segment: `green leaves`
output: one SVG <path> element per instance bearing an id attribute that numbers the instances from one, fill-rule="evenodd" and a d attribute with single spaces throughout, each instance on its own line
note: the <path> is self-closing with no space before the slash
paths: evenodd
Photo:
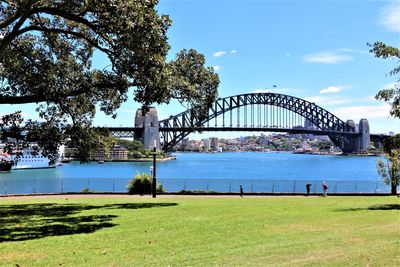
<path id="1" fill-rule="evenodd" d="M 173 62 L 167 62 L 166 57 L 170 47 L 168 43 L 167 31 L 171 24 L 170 18 L 166 15 L 159 15 L 154 8 L 157 4 L 157 0 L 138 0 L 134 1 L 118 0 L 93 1 L 69 0 L 54 1 L 44 0 L 23 0 L 0 1 L 0 104 L 40 103 L 37 110 L 49 133 L 47 138 L 51 139 L 51 126 L 60 130 L 61 137 L 57 141 L 78 138 L 89 142 L 85 144 L 79 140 L 75 140 L 82 152 L 80 157 L 84 160 L 92 144 L 89 140 L 91 123 L 98 105 L 102 112 L 115 118 L 117 109 L 128 98 L 127 91 L 132 86 L 134 90 L 134 99 L 142 104 L 145 109 L 155 103 L 168 103 L 173 97 L 192 108 L 199 122 L 216 98 L 219 81 L 218 75 L 210 68 L 205 67 L 205 57 L 194 50 L 182 50 Z M 106 54 L 110 64 L 106 69 L 96 69 L 91 65 L 94 51 Z M 59 129 L 74 129 L 71 134 Z M 39 135 L 44 138 L 45 130 Z M 4 129 L 4 125 L 0 123 L 0 129 Z"/>
<path id="2" fill-rule="evenodd" d="M 390 115 L 396 118 L 400 118 L 400 79 L 396 83 L 393 88 L 389 88 L 379 91 L 375 98 L 378 100 L 382 100 L 389 103 L 392 107 L 390 113 Z M 376 57 L 385 59 L 390 58 L 400 59 L 400 50 L 397 48 L 389 46 L 381 42 L 376 42 L 373 44 L 367 43 L 371 47 L 370 52 L 376 55 Z M 390 71 L 389 75 L 394 76 L 400 74 L 400 66 L 399 66 Z"/>
<path id="3" fill-rule="evenodd" d="M 396 194 L 397 187 L 400 182 L 400 134 L 396 135 L 385 140 L 383 145 L 384 155 L 386 162 L 381 159 L 377 161 L 377 165 L 378 173 L 383 179 L 386 184 L 391 184 L 392 188 L 391 193 Z"/>

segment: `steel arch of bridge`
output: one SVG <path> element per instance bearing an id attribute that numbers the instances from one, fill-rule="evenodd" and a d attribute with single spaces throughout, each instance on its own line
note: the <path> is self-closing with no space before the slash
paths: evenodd
<path id="1" fill-rule="evenodd" d="M 254 122 L 248 127 L 245 122 L 244 127 L 233 127 L 233 119 L 232 121 L 233 110 L 237 109 L 237 123 L 242 119 L 240 115 L 240 108 L 243 107 L 251 106 L 251 116 L 254 117 L 254 107 L 259 109 L 266 106 L 273 106 L 285 109 L 294 113 L 308 120 L 319 129 L 316 131 L 332 136 L 337 136 L 341 134 L 356 134 L 354 125 L 348 124 L 333 114 L 321 107 L 315 104 L 300 98 L 282 94 L 270 93 L 253 93 L 227 97 L 218 99 L 209 110 L 208 117 L 201 121 L 196 120 L 192 115 L 193 111 L 190 109 L 164 120 L 159 121 L 160 133 L 163 140 L 163 151 L 169 151 L 175 145 L 192 132 L 199 131 L 228 131 L 233 129 L 237 131 L 245 130 L 274 130 L 278 131 L 279 129 L 272 129 L 265 127 L 254 127 Z M 223 127 L 209 127 L 210 121 L 215 120 L 215 126 L 217 126 L 217 118 L 222 115 Z M 225 125 L 225 114 L 229 112 L 230 119 Z M 241 113 L 247 113 L 246 109 Z M 247 114 L 245 114 L 245 120 L 247 120 Z M 255 111 L 260 113 L 260 110 Z M 287 129 L 281 129 L 286 131 Z"/>

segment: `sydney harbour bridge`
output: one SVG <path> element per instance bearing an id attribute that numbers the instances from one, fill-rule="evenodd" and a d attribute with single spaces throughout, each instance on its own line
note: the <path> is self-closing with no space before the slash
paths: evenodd
<path id="1" fill-rule="evenodd" d="M 144 116 L 140 109 L 136 110 L 135 127 L 114 127 L 108 128 L 114 136 L 122 138 L 133 138 L 142 142 L 148 148 L 156 147 L 158 150 L 169 151 L 192 132 L 211 132 L 241 131 L 264 132 L 284 132 L 296 134 L 304 134 L 325 135 L 329 137 L 333 143 L 345 153 L 359 153 L 369 149 L 371 141 L 379 143 L 389 136 L 378 134 L 370 134 L 368 119 L 363 119 L 357 124 L 351 119 L 344 121 L 318 105 L 297 97 L 274 93 L 250 93 L 217 99 L 208 112 L 208 116 L 199 122 L 193 115 L 193 110 L 189 110 L 159 121 L 156 110 L 152 107 Z"/>

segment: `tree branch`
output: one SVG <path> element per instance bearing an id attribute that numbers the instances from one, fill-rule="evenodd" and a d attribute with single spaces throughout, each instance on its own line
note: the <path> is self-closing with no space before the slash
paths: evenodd
<path id="1" fill-rule="evenodd" d="M 90 88 L 86 87 L 72 91 L 68 93 L 62 93 L 55 95 L 45 94 L 47 95 L 36 95 L 14 96 L 0 96 L 0 104 L 21 104 L 36 103 L 48 101 L 53 102 L 59 101 L 59 99 L 81 95 L 89 92 Z M 97 93 L 101 93 L 97 91 L 100 89 L 116 87 L 120 84 L 114 83 L 98 83 L 93 85 L 91 88 L 97 88 L 92 92 Z M 132 86 L 132 84 L 127 84 L 127 86 Z"/>
<path id="2" fill-rule="evenodd" d="M 0 96 L 0 104 L 18 104 L 37 103 L 51 100 L 51 98 L 47 95 L 27 95 L 25 96 Z M 66 97 L 77 96 L 83 94 L 88 91 L 86 91 L 81 89 L 80 90 L 76 90 L 71 92 L 67 94 L 60 94 L 59 97 Z"/>
<path id="3" fill-rule="evenodd" d="M 55 16 L 58 16 L 70 21 L 76 22 L 80 24 L 82 24 L 86 26 L 98 34 L 99 34 L 97 31 L 98 29 L 94 24 L 93 22 L 86 19 L 82 16 L 81 15 L 77 15 L 65 12 L 62 12 L 64 11 L 57 8 L 43 7 L 41 8 L 36 8 L 32 9 L 32 14 L 37 14 L 42 13 Z M 102 37 L 105 39 L 103 35 Z"/>
<path id="4" fill-rule="evenodd" d="M 0 28 L 5 28 L 9 26 L 13 23 L 20 18 L 21 13 L 17 11 L 14 15 L 9 16 L 8 18 L 1 22 L 0 23 Z"/>
<path id="5" fill-rule="evenodd" d="M 78 38 L 86 40 L 89 43 L 94 47 L 105 53 L 110 56 L 111 56 L 111 52 L 107 49 L 103 47 L 102 47 L 95 41 L 89 38 L 83 34 L 78 32 L 71 31 L 60 29 L 50 28 L 35 26 L 29 26 L 22 29 L 18 32 L 18 35 L 21 35 L 27 32 L 32 31 L 36 31 L 54 33 L 60 33 L 74 36 Z"/>

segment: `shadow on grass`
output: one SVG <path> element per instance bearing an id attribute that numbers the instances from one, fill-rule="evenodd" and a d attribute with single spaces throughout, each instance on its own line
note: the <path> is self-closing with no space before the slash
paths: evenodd
<path id="1" fill-rule="evenodd" d="M 339 209 L 336 211 L 355 211 L 372 210 L 400 210 L 400 204 L 382 204 L 380 205 L 374 205 L 369 207 L 363 208 L 351 208 Z"/>
<path id="2" fill-rule="evenodd" d="M 99 206 L 80 204 L 68 204 L 42 203 L 40 204 L 27 204 L 5 205 L 0 205 L 0 242 L 11 241 L 19 241 L 36 239 L 51 236 L 69 235 L 85 233 L 92 233 L 103 228 L 116 226 L 116 224 L 112 223 L 112 219 L 118 217 L 115 215 L 86 215 L 80 214 L 84 211 L 92 210 L 119 209 L 138 209 L 160 207 L 175 206 L 177 203 L 138 203 L 110 204 Z"/>

